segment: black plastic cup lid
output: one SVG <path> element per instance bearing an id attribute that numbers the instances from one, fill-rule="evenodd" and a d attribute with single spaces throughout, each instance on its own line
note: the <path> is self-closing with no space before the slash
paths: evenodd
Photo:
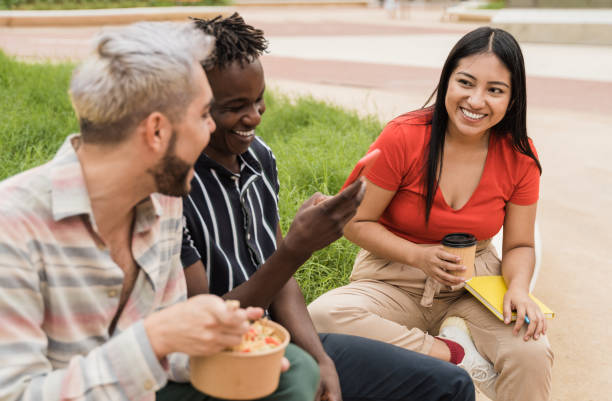
<path id="1" fill-rule="evenodd" d="M 477 241 L 474 235 L 467 233 L 452 233 L 445 236 L 442 241 L 442 245 L 454 248 L 458 248 L 469 247 L 475 245 Z"/>

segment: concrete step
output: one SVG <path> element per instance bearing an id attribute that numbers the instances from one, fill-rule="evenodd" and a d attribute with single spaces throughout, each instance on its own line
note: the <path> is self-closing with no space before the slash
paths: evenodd
<path id="1" fill-rule="evenodd" d="M 443 18 L 447 20 L 461 22 L 466 22 L 489 23 L 494 15 L 499 11 L 495 10 L 480 9 L 479 7 L 485 3 L 481 1 L 467 1 L 456 5 L 452 6 L 446 8 Z"/>
<path id="2" fill-rule="evenodd" d="M 552 43 L 598 45 L 612 45 L 612 9 L 584 9 L 570 8 L 566 9 L 550 8 L 506 8 L 498 10 L 481 9 L 482 1 L 469 1 L 446 9 L 445 18 L 452 21 L 475 22 L 487 24 L 509 31 L 521 42 Z"/>
<path id="3" fill-rule="evenodd" d="M 336 7 L 340 6 L 365 7 L 370 5 L 370 0 L 237 0 L 230 6 L 190 6 L 105 9 L 55 10 L 0 10 L 0 26 L 14 27 L 19 26 L 90 26 L 126 24 L 139 21 L 178 20 L 185 20 L 190 16 L 195 16 L 201 18 L 210 18 L 220 15 L 228 16 L 238 8 L 247 7 L 287 7 L 308 6 L 313 7 L 332 6 Z"/>
<path id="4" fill-rule="evenodd" d="M 612 45 L 612 9 L 503 9 L 494 15 L 491 21 L 491 25 L 509 31 L 521 42 L 556 43 L 598 45 Z"/>

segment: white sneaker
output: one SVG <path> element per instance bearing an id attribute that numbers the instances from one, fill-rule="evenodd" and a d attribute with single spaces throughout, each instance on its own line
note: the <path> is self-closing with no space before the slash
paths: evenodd
<path id="1" fill-rule="evenodd" d="M 440 330 L 439 337 L 445 338 L 454 341 L 463 347 L 465 355 L 459 366 L 468 372 L 478 389 L 493 401 L 496 397 L 495 386 L 498 376 L 494 369 L 492 364 L 481 356 L 478 352 L 474 344 L 467 326 L 464 320 L 458 317 L 449 317 L 443 322 Z"/>

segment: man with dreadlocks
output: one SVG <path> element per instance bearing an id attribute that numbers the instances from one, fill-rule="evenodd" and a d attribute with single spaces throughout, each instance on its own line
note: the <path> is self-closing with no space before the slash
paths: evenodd
<path id="1" fill-rule="evenodd" d="M 209 144 L 196 162 L 191 192 L 184 200 L 185 225 L 182 258 L 190 296 L 209 292 L 230 299 L 237 299 L 245 306 L 258 306 L 268 310 L 272 318 L 290 330 L 293 343 L 288 347 L 286 355 L 292 367 L 283 374 L 277 392 L 268 399 L 297 401 L 325 400 L 474 400 L 474 388 L 468 375 L 457 367 L 398 347 L 359 337 L 334 334 L 317 334 L 311 321 L 299 287 L 292 275 L 313 253 L 339 238 L 346 222 L 354 215 L 363 195 L 365 183 L 358 181 L 334 198 L 316 194 L 303 204 L 284 239 L 279 226 L 278 197 L 279 186 L 275 158 L 271 151 L 255 133 L 265 109 L 263 96 L 265 87 L 263 70 L 259 58 L 268 46 L 262 32 L 246 24 L 237 13 L 230 17 L 196 21 L 196 26 L 216 39 L 216 49 L 204 65 L 214 96 L 211 113 L 216 125 Z M 164 389 L 164 394 L 192 394 L 191 386 L 176 383 Z M 318 386 L 317 364 L 320 371 L 320 382 Z"/>

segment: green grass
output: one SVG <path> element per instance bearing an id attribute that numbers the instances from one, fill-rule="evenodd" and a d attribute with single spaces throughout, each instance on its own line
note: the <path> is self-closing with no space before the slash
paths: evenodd
<path id="1" fill-rule="evenodd" d="M 489 9 L 494 10 L 501 9 L 506 7 L 506 1 L 504 0 L 499 1 L 497 0 L 492 0 L 494 1 L 490 1 L 486 4 L 482 5 L 477 8 L 482 9 Z"/>
<path id="2" fill-rule="evenodd" d="M 362 156 L 381 130 L 382 126 L 379 121 L 373 118 L 360 119 L 356 114 L 310 98 L 300 98 L 293 102 L 284 97 L 269 93 L 266 97 L 267 108 L 257 132 L 272 148 L 277 158 L 281 187 L 279 207 L 283 232 L 287 232 L 292 219 L 301 203 L 317 191 L 327 194 L 336 194 L 356 162 Z M 357 249 L 355 245 L 343 238 L 330 246 L 314 254 L 306 264 L 296 273 L 296 277 L 308 302 L 330 289 L 347 283 Z"/>
<path id="3" fill-rule="evenodd" d="M 0 123 L 0 179 L 45 162 L 53 155 L 67 134 L 78 131 L 78 125 L 67 94 L 68 84 L 73 66 L 66 64 L 55 65 L 18 63 L 0 52 Z"/>
<path id="4" fill-rule="evenodd" d="M 94 9 L 117 8 L 146 7 L 185 6 L 214 5 L 226 5 L 231 3 L 231 0 L 213 0 L 195 1 L 191 0 L 163 1 L 143 1 L 91 0 L 0 0 L 0 9 L 25 10 L 55 10 L 78 9 Z"/>
<path id="5" fill-rule="evenodd" d="M 276 93 L 267 92 L 265 97 L 267 109 L 257 133 L 272 147 L 277 159 L 281 186 L 280 203 L 281 226 L 285 234 L 300 204 L 317 191 L 328 194 L 336 193 L 356 162 L 365 152 L 382 128 L 380 122 L 373 118 L 359 118 L 355 113 L 309 98 L 299 98 L 293 101 Z M 53 156 L 67 135 L 78 131 L 78 125 L 69 101 L 67 90 L 73 64 L 28 64 L 15 61 L 0 52 L 0 160 L 0 180 L 47 161 Z M 347 283 L 357 247 L 343 238 L 317 253 L 295 274 L 308 302 L 328 290 Z"/>

